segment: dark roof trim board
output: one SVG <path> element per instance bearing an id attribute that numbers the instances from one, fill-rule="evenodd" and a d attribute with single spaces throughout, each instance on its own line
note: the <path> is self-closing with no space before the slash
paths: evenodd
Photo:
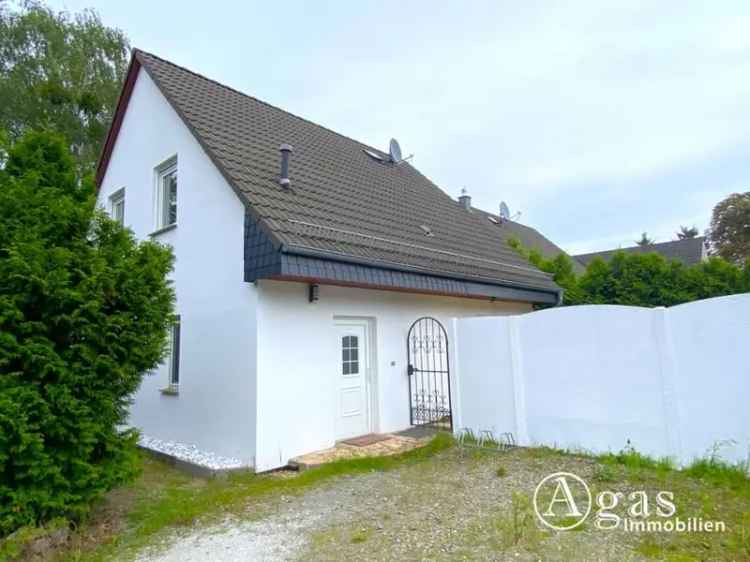
<path id="1" fill-rule="evenodd" d="M 291 254 L 279 254 L 278 273 L 265 275 L 260 279 L 299 282 L 316 284 L 441 296 L 478 299 L 496 301 L 509 301 L 556 305 L 559 301 L 560 297 L 551 293 L 475 282 L 468 280 L 460 280 L 371 266 Z"/>
<path id="2" fill-rule="evenodd" d="M 478 278 L 467 277 L 461 278 L 434 275 L 407 264 L 383 263 L 340 255 L 311 248 L 283 245 L 276 249 L 250 214 L 245 215 L 245 281 L 254 282 L 262 279 L 311 283 L 381 290 L 468 298 L 525 302 L 541 304 L 560 304 L 562 292 L 553 293 L 526 289 L 509 282 L 506 286 Z"/>
<path id="3" fill-rule="evenodd" d="M 469 296 L 475 298 L 486 298 L 555 304 L 559 302 L 560 294 L 531 290 L 517 284 L 510 283 L 506 285 L 470 277 L 461 278 L 455 275 L 449 278 L 423 272 L 409 266 L 400 264 L 380 264 L 363 260 L 353 260 L 348 258 L 344 261 L 337 261 L 337 257 L 313 250 L 305 251 L 289 248 L 282 256 L 282 274 L 286 271 L 285 267 L 294 258 L 310 260 L 309 263 L 319 267 L 321 263 L 333 264 L 332 272 L 342 275 L 343 279 L 373 288 L 408 289 L 412 292 L 422 292 L 458 296 Z M 388 278 L 395 277 L 397 281 L 381 284 L 379 278 Z M 317 278 L 320 283 L 332 280 L 324 275 Z"/>
<path id="4" fill-rule="evenodd" d="M 545 303 L 558 302 L 561 292 L 548 275 L 531 266 L 498 240 L 492 226 L 462 208 L 409 163 L 397 167 L 374 163 L 362 150 L 367 146 L 143 51 L 135 50 L 97 172 L 97 188 L 101 185 L 138 73 L 142 67 L 246 207 L 245 280 L 268 278 L 325 281 L 364 287 Z M 292 173 L 295 190 L 278 187 L 278 144 L 286 142 L 296 147 Z M 293 257 L 337 264 L 334 277 L 306 277 L 290 269 Z M 377 284 L 376 278 L 388 272 L 413 275 L 402 283 Z M 424 223 L 439 228 L 428 243 L 418 225 Z"/>
<path id="5" fill-rule="evenodd" d="M 111 155 L 115 145 L 129 101 L 139 73 L 140 63 L 137 57 L 134 54 L 131 59 L 121 91 L 116 108 L 98 163 L 95 175 L 95 184 L 98 191 L 107 169 Z"/>

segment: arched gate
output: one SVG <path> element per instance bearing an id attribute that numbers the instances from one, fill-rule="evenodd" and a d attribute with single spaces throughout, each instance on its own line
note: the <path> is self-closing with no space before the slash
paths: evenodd
<path id="1" fill-rule="evenodd" d="M 410 425 L 427 425 L 452 431 L 452 417 L 448 340 L 447 331 L 437 319 L 429 317 L 424 317 L 415 321 L 410 328 L 407 337 L 408 370 L 410 403 Z"/>

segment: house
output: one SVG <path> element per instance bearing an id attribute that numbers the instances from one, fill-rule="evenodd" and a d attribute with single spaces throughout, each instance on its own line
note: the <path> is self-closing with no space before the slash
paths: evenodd
<path id="1" fill-rule="evenodd" d="M 621 251 L 634 254 L 657 253 L 669 260 L 677 260 L 688 266 L 699 263 L 708 257 L 705 237 L 695 237 L 672 241 L 641 246 L 636 246 L 611 250 L 581 254 L 574 256 L 576 260 L 585 266 L 597 256 L 607 261 L 613 257 L 616 252 Z"/>
<path id="2" fill-rule="evenodd" d="M 218 456 L 237 459 L 261 472 L 282 466 L 293 456 L 330 447 L 338 440 L 362 434 L 399 431 L 413 424 L 438 423 L 450 427 L 452 421 L 449 346 L 444 328 L 454 317 L 514 314 L 558 303 L 562 293 L 549 277 L 528 264 L 506 245 L 504 231 L 481 214 L 466 209 L 393 151 L 387 154 L 142 51 L 135 50 L 96 174 L 99 203 L 139 237 L 172 246 L 176 259 L 173 277 L 179 321 L 174 327 L 168 360 L 144 380 L 131 408 L 130 423 L 149 437 L 191 445 Z"/>
<path id="3" fill-rule="evenodd" d="M 570 257 L 573 270 L 576 274 L 581 274 L 585 271 L 585 267 L 578 261 L 553 242 L 547 238 L 537 230 L 533 228 L 510 219 L 505 219 L 498 215 L 479 209 L 472 207 L 472 210 L 483 215 L 491 222 L 498 225 L 502 229 L 505 239 L 517 239 L 525 249 L 539 251 L 546 259 L 553 259 L 562 254 Z"/>

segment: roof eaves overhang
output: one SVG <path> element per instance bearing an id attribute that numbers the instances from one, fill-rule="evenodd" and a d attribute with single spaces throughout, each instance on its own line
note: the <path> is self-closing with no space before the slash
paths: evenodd
<path id="1" fill-rule="evenodd" d="M 553 284 L 549 287 L 530 286 L 509 281 L 501 281 L 463 275 L 429 271 L 415 266 L 340 255 L 313 249 L 295 246 L 282 246 L 280 250 L 280 263 L 273 273 L 262 278 L 394 291 L 490 300 L 522 302 L 547 305 L 559 305 L 562 301 L 562 289 Z"/>

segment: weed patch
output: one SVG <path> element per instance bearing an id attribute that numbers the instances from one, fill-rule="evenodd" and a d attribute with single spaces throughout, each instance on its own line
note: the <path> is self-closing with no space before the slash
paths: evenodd
<path id="1" fill-rule="evenodd" d="M 366 542 L 369 538 L 371 534 L 371 531 L 367 529 L 361 529 L 353 534 L 350 541 L 354 544 L 360 544 Z"/>
<path id="2" fill-rule="evenodd" d="M 341 460 L 305 471 L 294 477 L 282 478 L 273 474 L 234 474 L 222 479 L 203 480 L 192 478 L 150 457 L 143 458 L 144 473 L 137 482 L 125 488 L 125 492 L 134 497 L 121 531 L 113 533 L 93 547 L 74 539 L 73 546 L 60 555 L 58 561 L 95 562 L 113 559 L 116 554 L 125 558 L 134 556 L 139 550 L 151 543 L 155 536 L 169 528 L 193 525 L 198 519 L 212 521 L 225 514 L 243 512 L 249 500 L 276 494 L 296 494 L 335 477 L 379 471 L 388 471 L 407 464 L 422 462 L 453 446 L 454 442 L 450 434 L 440 433 L 425 446 L 392 456 L 369 457 Z M 85 522 L 78 534 L 86 534 Z"/>
<path id="3" fill-rule="evenodd" d="M 526 549 L 531 550 L 538 548 L 545 533 L 536 525 L 536 517 L 533 511 L 531 498 L 526 494 L 519 492 L 514 492 L 511 499 L 510 514 L 499 517 L 494 521 L 494 533 L 498 540 L 497 546 L 503 550 L 521 545 Z"/>
<path id="4" fill-rule="evenodd" d="M 748 492 L 750 491 L 750 474 L 749 476 L 746 464 L 731 465 L 714 458 L 696 460 L 682 471 L 686 475 L 715 485 L 726 486 L 733 490 Z"/>

